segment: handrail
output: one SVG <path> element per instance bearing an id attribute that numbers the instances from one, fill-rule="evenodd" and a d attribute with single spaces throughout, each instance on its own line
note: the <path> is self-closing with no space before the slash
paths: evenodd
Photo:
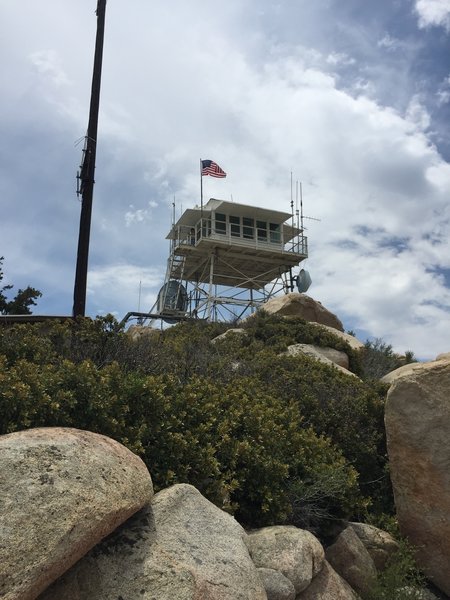
<path id="1" fill-rule="evenodd" d="M 184 225 L 177 226 L 176 231 L 176 239 L 173 241 L 175 246 L 189 245 L 194 247 L 198 245 L 202 239 L 211 239 L 221 241 L 226 241 L 231 244 L 256 248 L 267 249 L 272 249 L 277 248 L 284 252 L 295 253 L 308 256 L 307 237 L 302 234 L 295 235 L 292 239 L 285 243 L 283 239 L 283 227 L 280 227 L 280 231 L 271 231 L 266 229 L 266 236 L 258 236 L 258 232 L 261 228 L 239 225 L 239 234 L 233 235 L 229 223 L 223 223 L 225 226 L 225 232 L 219 231 L 217 225 L 214 229 L 212 219 L 202 218 L 195 225 L 195 227 Z M 275 240 L 279 235 L 279 240 Z M 244 227 L 246 231 L 244 235 Z"/>

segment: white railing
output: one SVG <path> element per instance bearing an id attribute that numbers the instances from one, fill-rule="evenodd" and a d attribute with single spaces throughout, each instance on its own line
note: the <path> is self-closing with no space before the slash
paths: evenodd
<path id="1" fill-rule="evenodd" d="M 175 238 L 174 243 L 175 247 L 185 245 L 197 246 L 204 239 L 215 240 L 225 242 L 231 245 L 266 250 L 278 250 L 282 252 L 296 253 L 304 256 L 308 256 L 307 237 L 301 234 L 294 236 L 294 238 L 285 243 L 283 239 L 283 227 L 280 225 L 280 231 L 273 231 L 247 226 L 238 225 L 233 233 L 230 223 L 220 223 L 214 228 L 211 219 L 202 218 L 196 223 L 195 227 L 183 226 L 174 227 Z M 222 226 L 224 226 L 225 232 L 221 231 Z"/>

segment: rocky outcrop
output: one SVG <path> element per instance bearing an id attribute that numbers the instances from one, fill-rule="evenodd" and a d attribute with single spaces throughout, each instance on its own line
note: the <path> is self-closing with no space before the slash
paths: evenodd
<path id="1" fill-rule="evenodd" d="M 331 363 L 348 371 L 349 364 L 349 360 L 346 353 L 329 347 L 324 347 L 308 344 L 302 344 L 300 343 L 289 346 L 287 350 L 287 354 L 293 356 L 300 354 L 304 354 L 316 359 L 326 364 L 330 364 Z"/>
<path id="2" fill-rule="evenodd" d="M 94 546 L 149 501 L 153 493 L 150 476 L 143 462 L 135 455 L 120 444 L 102 435 L 67 428 L 41 428 L 0 436 L 0 597 L 4 600 L 32 600 L 53 581 L 68 569 Z"/>
<path id="3" fill-rule="evenodd" d="M 244 338 L 247 334 L 247 331 L 241 328 L 231 328 L 211 340 L 213 344 L 219 341 L 221 341 L 232 336 L 244 336 Z"/>
<path id="4" fill-rule="evenodd" d="M 295 588 L 291 581 L 284 576 L 281 572 L 273 569 L 262 568 L 258 568 L 258 572 L 265 589 L 267 596 L 267 600 L 295 600 L 296 596 Z"/>
<path id="5" fill-rule="evenodd" d="M 440 360 L 428 363 L 395 380 L 388 393 L 385 414 L 388 454 L 398 520 L 402 532 L 416 546 L 418 563 L 432 581 L 450 596 L 450 403 L 450 361 Z"/>
<path id="6" fill-rule="evenodd" d="M 345 580 L 340 577 L 332 568 L 327 561 L 324 561 L 322 568 L 318 575 L 313 579 L 311 585 L 303 592 L 296 597 L 296 600 L 358 600 L 359 596 L 354 591 Z"/>
<path id="7" fill-rule="evenodd" d="M 156 494 L 150 506 L 133 517 L 113 535 L 98 546 L 41 596 L 40 600 L 78 600 L 85 598 L 91 600 L 131 599 L 156 600 L 266 600 L 266 594 L 257 570 L 251 560 L 244 542 L 245 532 L 235 520 L 208 501 L 192 486 L 181 483 Z"/>
<path id="8" fill-rule="evenodd" d="M 326 559 L 339 575 L 346 580 L 349 585 L 360 594 L 364 596 L 370 592 L 377 577 L 376 569 L 373 561 L 361 540 L 359 538 L 352 527 L 348 527 L 341 532 L 334 543 L 326 551 Z"/>
<path id="9" fill-rule="evenodd" d="M 450 353 L 441 354 L 437 357 L 435 361 L 425 362 L 426 363 L 418 362 L 409 363 L 398 368 L 388 373 L 381 378 L 381 381 L 384 383 L 391 384 L 398 379 L 411 374 L 415 372 L 420 372 L 432 369 L 436 366 L 437 363 L 450 363 Z"/>
<path id="10" fill-rule="evenodd" d="M 357 377 L 355 374 L 348 370 L 348 356 L 343 352 L 338 351 L 331 348 L 324 348 L 317 346 L 306 344 L 295 344 L 288 347 L 286 353 L 289 356 L 297 356 L 300 354 L 308 356 L 322 363 L 336 368 L 343 373 L 350 376 Z M 347 367 L 342 366 L 342 363 L 347 364 Z"/>
<path id="11" fill-rule="evenodd" d="M 344 331 L 342 323 L 337 316 L 328 310 L 319 302 L 304 294 L 294 293 L 289 293 L 269 299 L 262 307 L 265 312 L 285 317 L 298 317 L 310 322 L 318 323 L 329 326 L 337 330 Z"/>
<path id="12" fill-rule="evenodd" d="M 112 599 L 177 600 L 354 600 L 369 595 L 378 573 L 398 546 L 388 533 L 363 523 L 350 523 L 326 551 L 311 533 L 292 526 L 273 526 L 246 533 L 234 519 L 209 502 L 192 485 L 176 485 L 153 496 L 150 477 L 142 461 L 118 443 L 96 434 L 65 428 L 38 429 L 0 437 L 0 537 L 0 596 L 6 600 L 108 600 Z M 387 413 L 389 450 L 401 458 L 402 475 L 392 472 L 401 528 L 417 546 L 419 563 L 431 579 L 446 593 L 448 588 L 449 490 L 447 429 L 449 406 L 450 364 L 444 360 L 397 380 L 390 390 Z M 426 598 L 427 590 L 404 589 L 411 597 Z M 401 453 L 404 449 L 409 453 L 406 459 Z"/>
<path id="13" fill-rule="evenodd" d="M 157 337 L 161 335 L 162 331 L 158 329 L 148 326 L 136 325 L 132 325 L 127 329 L 126 333 L 133 341 L 137 341 L 143 339 L 147 339 L 150 337 Z"/>
<path id="14" fill-rule="evenodd" d="M 393 537 L 387 532 L 368 524 L 352 522 L 350 525 L 366 548 L 374 563 L 377 570 L 381 571 L 385 568 L 387 560 L 399 549 L 399 545 Z"/>
<path id="15" fill-rule="evenodd" d="M 352 350 L 359 351 L 363 350 L 365 347 L 364 343 L 363 343 L 355 337 L 343 331 L 338 330 L 335 328 L 325 325 L 316 323 L 316 326 L 326 330 L 339 338 L 344 341 L 349 345 Z"/>
<path id="16" fill-rule="evenodd" d="M 320 571 L 324 558 L 324 551 L 319 541 L 309 532 L 290 526 L 273 526 L 250 532 L 247 539 L 247 544 L 252 558 L 256 566 L 278 570 L 293 584 L 297 594 L 306 589 L 315 575 Z"/>

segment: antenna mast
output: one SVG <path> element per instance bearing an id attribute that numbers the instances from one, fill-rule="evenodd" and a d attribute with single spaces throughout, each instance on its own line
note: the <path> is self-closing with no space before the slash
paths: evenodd
<path id="1" fill-rule="evenodd" d="M 303 232 L 304 227 L 304 223 L 303 206 L 302 186 L 302 183 L 301 181 L 299 185 L 300 189 L 300 223 L 301 229 Z"/>
<path id="2" fill-rule="evenodd" d="M 79 185 L 77 192 L 81 197 L 81 211 L 74 293 L 73 316 L 85 316 L 88 259 L 91 221 L 96 153 L 99 105 L 103 49 L 106 0 L 98 0 L 96 13 L 97 17 L 97 28 L 91 94 L 89 120 L 87 132 L 80 171 L 77 175 Z"/>

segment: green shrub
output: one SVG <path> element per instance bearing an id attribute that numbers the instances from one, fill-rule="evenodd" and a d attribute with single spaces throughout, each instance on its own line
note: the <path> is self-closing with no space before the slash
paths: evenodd
<path id="1" fill-rule="evenodd" d="M 0 328 L 0 354 L 5 356 L 9 364 L 13 364 L 20 359 L 25 359 L 38 364 L 58 363 L 66 359 L 75 362 L 86 360 L 91 360 L 98 366 L 102 366 L 119 358 L 127 344 L 124 334 L 117 330 L 117 323 L 112 315 L 93 319 L 79 317 L 75 320 L 69 320 L 7 326 Z"/>
<path id="2" fill-rule="evenodd" d="M 142 456 L 151 473 L 157 490 L 177 482 L 189 482 L 217 504 L 234 512 L 244 522 L 253 526 L 286 521 L 292 513 L 292 481 L 302 482 L 303 488 L 316 484 L 317 479 L 338 472 L 343 488 L 325 501 L 327 512 L 323 516 L 336 518 L 347 517 L 363 502 L 356 485 L 357 473 L 326 438 L 319 436 L 310 428 L 304 427 L 296 403 L 283 403 L 260 389 L 256 380 L 240 378 L 225 386 L 195 375 L 186 383 L 171 375 L 148 376 L 136 373 L 126 373 L 116 362 L 99 369 L 91 360 L 75 363 L 65 360 L 57 364 L 37 365 L 22 358 L 9 367 L 4 356 L 0 359 L 0 432 L 5 433 L 38 426 L 67 426 L 98 432 L 114 438 Z M 322 519 L 315 519 L 314 524 L 320 526 Z"/>
<path id="3" fill-rule="evenodd" d="M 289 345 L 300 343 L 315 345 L 322 347 L 330 347 L 344 352 L 348 355 L 350 370 L 356 374 L 361 375 L 361 366 L 359 353 L 352 349 L 348 343 L 328 330 L 317 325 L 306 321 L 300 318 L 291 318 L 287 319 L 276 315 L 270 315 L 263 311 L 259 311 L 245 322 L 242 327 L 255 339 L 262 341 L 266 347 L 270 347 L 276 354 L 285 351 Z"/>
<path id="4" fill-rule="evenodd" d="M 371 498 L 372 511 L 380 512 L 393 512 L 393 499 L 387 464 L 387 453 L 383 419 L 386 386 L 379 384 L 370 385 L 357 379 L 341 373 L 306 356 L 289 357 L 276 355 L 268 350 L 253 353 L 251 346 L 246 358 L 242 358 L 237 372 L 245 374 L 260 382 L 264 389 L 283 403 L 295 402 L 306 426 L 310 426 L 317 435 L 323 435 L 329 438 L 359 474 L 359 486 L 362 496 Z"/>
<path id="5" fill-rule="evenodd" d="M 406 364 L 417 361 L 416 360 L 412 351 L 406 351 L 404 356 L 394 353 L 392 346 L 386 343 L 380 338 L 376 338 L 374 341 L 366 341 L 361 363 L 363 376 L 367 379 L 379 379 L 388 373 Z"/>
<path id="6" fill-rule="evenodd" d="M 414 557 L 414 549 L 406 540 L 399 540 L 399 550 L 391 556 L 387 563 L 385 568 L 379 575 L 369 595 L 363 600 L 413 600 L 422 598 L 421 591 L 424 585 L 424 579 L 423 575 L 417 567 Z"/>
<path id="7" fill-rule="evenodd" d="M 157 489 L 182 481 L 190 482 L 214 502 L 234 512 L 244 522 L 253 526 L 287 521 L 321 532 L 335 519 L 350 517 L 355 520 L 394 511 L 387 462 L 383 417 L 386 387 L 374 382 L 362 382 L 305 356 L 291 357 L 279 355 L 289 344 L 302 342 L 334 347 L 350 353 L 355 371 L 359 364 L 345 342 L 323 329 L 299 320 L 288 321 L 261 313 L 245 323 L 246 335 L 231 335 L 212 345 L 211 340 L 228 328 L 226 324 L 185 323 L 132 340 L 129 335 L 117 330 L 117 322 L 111 317 L 31 325 L 18 325 L 0 329 L 0 433 L 32 427 L 61 425 L 97 431 L 116 439 L 144 457 Z"/>

